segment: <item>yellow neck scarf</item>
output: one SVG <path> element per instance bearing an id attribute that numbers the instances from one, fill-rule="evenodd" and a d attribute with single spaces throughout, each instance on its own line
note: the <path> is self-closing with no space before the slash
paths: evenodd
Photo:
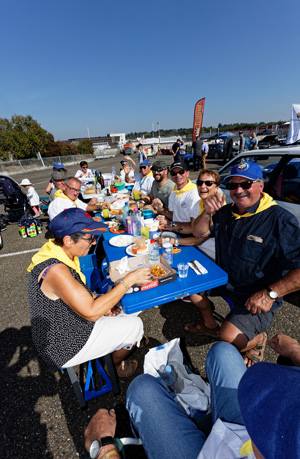
<path id="1" fill-rule="evenodd" d="M 74 261 L 70 259 L 61 247 L 54 244 L 53 239 L 50 239 L 47 243 L 42 246 L 38 253 L 33 256 L 32 261 L 30 265 L 27 269 L 29 273 L 37 265 L 51 258 L 54 258 L 63 263 L 69 267 L 75 270 L 79 275 L 83 283 L 86 284 L 86 279 L 84 275 L 80 269 L 80 264 L 79 260 L 77 256 L 74 257 Z"/>
<path id="2" fill-rule="evenodd" d="M 63 190 L 60 189 L 56 191 L 54 197 L 55 198 L 59 197 L 65 199 L 69 200 L 76 205 L 77 208 L 78 206 L 77 202 L 77 198 L 75 201 L 72 200 L 63 193 Z"/>
<path id="3" fill-rule="evenodd" d="M 180 194 L 182 194 L 197 188 L 196 184 L 192 183 L 190 179 L 188 179 L 188 182 L 183 188 L 179 190 L 177 189 L 177 185 L 175 185 L 173 192 L 178 195 L 178 199 L 180 199 Z"/>
<path id="4" fill-rule="evenodd" d="M 250 217 L 263 211 L 271 207 L 272 206 L 277 205 L 277 204 L 273 199 L 271 196 L 266 193 L 262 193 L 262 197 L 260 200 L 259 206 L 258 206 L 257 210 L 253 213 L 246 213 L 241 215 L 237 214 L 232 211 L 232 215 L 237 219 L 238 219 L 246 217 Z M 234 205 L 233 203 L 232 206 Z"/>
<path id="5" fill-rule="evenodd" d="M 142 179 L 146 179 L 144 178 L 153 176 L 153 172 L 150 170 L 150 171 L 147 175 L 143 176 L 142 175 Z"/>

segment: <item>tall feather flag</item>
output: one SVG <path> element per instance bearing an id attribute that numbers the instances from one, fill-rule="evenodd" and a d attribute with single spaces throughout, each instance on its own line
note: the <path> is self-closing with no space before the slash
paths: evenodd
<path id="1" fill-rule="evenodd" d="M 193 141 L 195 140 L 197 136 L 200 136 L 201 132 L 203 118 L 204 108 L 205 98 L 202 98 L 196 103 L 194 113 L 193 132 Z"/>

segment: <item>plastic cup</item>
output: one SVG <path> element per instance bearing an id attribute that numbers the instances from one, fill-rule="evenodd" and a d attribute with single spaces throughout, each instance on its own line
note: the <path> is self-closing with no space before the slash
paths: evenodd
<path id="1" fill-rule="evenodd" d="M 182 262 L 177 265 L 178 270 L 178 274 L 180 278 L 186 278 L 188 274 L 188 271 L 189 267 L 187 263 Z"/>
<path id="2" fill-rule="evenodd" d="M 149 231 L 150 231 L 149 227 L 142 227 L 141 230 L 142 236 L 144 236 L 147 241 L 149 238 Z"/>
<path id="3" fill-rule="evenodd" d="M 145 236 L 137 236 L 136 238 L 135 236 L 135 241 L 134 241 L 136 245 L 137 245 L 140 250 L 145 248 Z"/>
<path id="4" fill-rule="evenodd" d="M 103 209 L 102 214 L 104 219 L 107 220 L 109 217 L 109 209 Z"/>
<path id="5" fill-rule="evenodd" d="M 136 253 L 137 255 L 138 247 L 138 246 L 134 244 L 134 245 L 131 246 L 132 253 L 135 255 Z"/>
<path id="6" fill-rule="evenodd" d="M 140 191 L 138 190 L 134 190 L 133 193 L 134 199 L 135 201 L 139 201 L 140 199 Z"/>

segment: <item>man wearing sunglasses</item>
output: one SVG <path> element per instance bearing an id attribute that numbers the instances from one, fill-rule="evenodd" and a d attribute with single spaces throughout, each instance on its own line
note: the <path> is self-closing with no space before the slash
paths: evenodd
<path id="1" fill-rule="evenodd" d="M 171 220 L 173 226 L 175 226 L 177 222 L 186 222 L 190 223 L 190 213 L 192 208 L 199 202 L 200 198 L 198 194 L 197 187 L 189 178 L 189 172 L 185 163 L 177 162 L 170 165 L 170 172 L 171 180 L 175 183 L 175 187 L 169 197 L 168 209 L 165 209 L 156 205 L 159 214 L 158 219 L 164 225 L 168 226 Z"/>
<path id="2" fill-rule="evenodd" d="M 130 178 L 126 176 L 126 181 L 129 183 L 134 183 L 133 190 L 134 191 L 136 190 L 145 195 L 149 195 L 151 190 L 152 184 L 154 180 L 153 175 L 151 169 L 151 162 L 147 159 L 140 163 L 139 166 L 140 172 L 137 174 L 132 178 Z"/>
<path id="3" fill-rule="evenodd" d="M 102 206 L 97 203 L 97 198 L 92 198 L 87 204 L 82 201 L 78 198 L 79 194 L 81 191 L 81 183 L 79 179 L 74 177 L 64 179 L 64 188 L 58 190 L 55 194 L 55 198 L 50 204 L 48 209 L 48 213 L 50 221 L 57 215 L 67 208 L 71 208 L 76 207 L 84 210 L 90 212 L 96 210 L 102 210 Z M 103 203 L 103 208 L 108 207 L 107 203 Z M 93 217 L 97 219 L 101 217 Z"/>
<path id="4" fill-rule="evenodd" d="M 220 339 L 234 344 L 243 355 L 247 366 L 262 360 L 266 341 L 266 331 L 273 321 L 275 310 L 282 305 L 282 296 L 300 289 L 300 232 L 298 222 L 292 214 L 278 205 L 267 193 L 263 193 L 264 183 L 261 169 L 257 163 L 250 161 L 244 161 L 234 166 L 229 177 L 228 187 L 233 204 L 229 204 L 222 207 L 224 198 L 217 194 L 206 199 L 204 203 L 204 212 L 195 220 L 194 235 L 198 237 L 214 236 L 216 247 L 216 263 L 228 273 L 228 285 L 213 290 L 209 295 L 229 298 L 233 304 L 233 308 L 226 318 L 220 330 Z"/>
<path id="5" fill-rule="evenodd" d="M 146 204 L 152 204 L 153 207 L 162 207 L 168 210 L 168 201 L 170 193 L 174 190 L 174 184 L 168 177 L 168 166 L 163 160 L 159 160 L 154 163 L 151 168 L 154 180 L 152 183 L 152 186 L 149 195 L 141 194 L 141 199 L 143 199 Z"/>

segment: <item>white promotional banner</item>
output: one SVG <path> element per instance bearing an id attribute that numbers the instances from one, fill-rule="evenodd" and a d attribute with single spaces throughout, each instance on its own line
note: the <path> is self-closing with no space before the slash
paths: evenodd
<path id="1" fill-rule="evenodd" d="M 292 109 L 292 116 L 291 116 L 289 132 L 287 137 L 286 144 L 292 144 L 296 142 L 300 139 L 300 104 L 293 104 Z"/>

